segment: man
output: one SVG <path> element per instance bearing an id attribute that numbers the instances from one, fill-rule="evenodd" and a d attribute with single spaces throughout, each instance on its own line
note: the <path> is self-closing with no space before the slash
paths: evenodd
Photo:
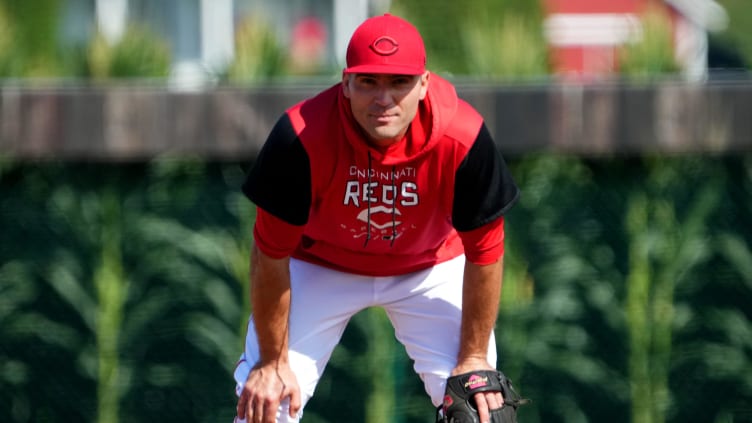
<path id="1" fill-rule="evenodd" d="M 383 307 L 435 406 L 442 404 L 447 377 L 465 372 L 496 368 L 496 350 L 493 332 L 501 290 L 504 214 L 518 198 L 518 191 L 480 115 L 457 96 L 452 84 L 427 71 L 423 40 L 417 30 L 405 20 L 389 14 L 368 19 L 355 30 L 347 50 L 347 64 L 340 83 L 288 109 L 273 128 L 242 190 L 258 206 L 251 263 L 252 317 L 249 324 L 245 350 L 236 368 L 238 422 L 297 422 L 351 316 L 367 307 Z M 501 393 L 475 393 L 480 421 L 488 421 L 488 411 L 503 406 Z"/>

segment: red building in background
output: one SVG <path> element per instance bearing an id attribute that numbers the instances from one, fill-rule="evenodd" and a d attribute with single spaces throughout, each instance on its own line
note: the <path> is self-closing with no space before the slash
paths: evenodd
<path id="1" fill-rule="evenodd" d="M 667 15 L 673 42 L 675 58 L 687 80 L 703 80 L 707 73 L 708 32 L 724 29 L 728 19 L 723 8 L 712 0 L 544 0 L 545 21 L 544 28 L 555 73 L 564 78 L 582 80 L 596 79 L 610 75 L 618 70 L 618 49 L 627 43 L 638 41 L 642 34 L 641 16 L 651 7 Z"/>

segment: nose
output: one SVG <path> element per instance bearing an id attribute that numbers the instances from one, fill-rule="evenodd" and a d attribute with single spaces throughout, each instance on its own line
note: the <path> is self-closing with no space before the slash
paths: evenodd
<path id="1" fill-rule="evenodd" d="M 388 86 L 389 85 L 383 84 L 379 84 L 374 94 L 374 102 L 380 106 L 389 106 L 392 102 L 392 95 L 391 91 Z"/>

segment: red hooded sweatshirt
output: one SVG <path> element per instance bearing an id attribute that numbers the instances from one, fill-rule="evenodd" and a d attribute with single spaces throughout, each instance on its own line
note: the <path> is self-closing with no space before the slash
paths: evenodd
<path id="1" fill-rule="evenodd" d="M 263 147 L 243 186 L 243 193 L 258 206 L 254 234 L 257 245 L 266 254 L 279 259 L 288 255 L 338 270 L 365 275 L 382 276 L 402 274 L 423 269 L 464 254 L 473 262 L 484 265 L 496 261 L 503 255 L 503 214 L 518 198 L 519 192 L 480 115 L 468 104 L 457 97 L 454 86 L 432 73 L 427 95 L 403 140 L 382 151 L 369 146 L 364 134 L 352 116 L 348 99 L 344 97 L 341 84 L 337 84 L 319 94 L 292 107 L 280 118 Z"/>

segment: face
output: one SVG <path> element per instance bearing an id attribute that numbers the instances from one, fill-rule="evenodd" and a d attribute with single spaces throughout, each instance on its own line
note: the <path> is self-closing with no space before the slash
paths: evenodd
<path id="1" fill-rule="evenodd" d="M 344 95 L 350 100 L 351 108 L 354 118 L 367 134 L 370 140 L 375 146 L 384 147 L 401 140 L 417 113 L 420 101 L 425 98 L 428 86 L 429 72 L 419 75 L 367 74 L 344 74 L 343 79 Z"/>

